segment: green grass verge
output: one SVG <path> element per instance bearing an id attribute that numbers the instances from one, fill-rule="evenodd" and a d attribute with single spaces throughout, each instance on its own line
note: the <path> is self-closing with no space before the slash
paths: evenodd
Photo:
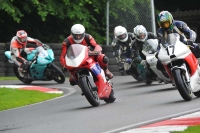
<path id="1" fill-rule="evenodd" d="M 0 77 L 0 80 L 18 80 L 18 78 L 16 77 Z"/>
<path id="2" fill-rule="evenodd" d="M 200 125 L 196 126 L 191 126 L 186 129 L 186 130 L 179 132 L 172 132 L 175 133 L 200 133 Z"/>
<path id="3" fill-rule="evenodd" d="M 38 91 L 32 90 L 23 90 L 7 88 L 0 88 L 0 111 L 9 109 L 19 107 L 36 103 L 47 100 L 57 97 L 64 95 L 62 94 L 54 94 L 46 93 Z"/>

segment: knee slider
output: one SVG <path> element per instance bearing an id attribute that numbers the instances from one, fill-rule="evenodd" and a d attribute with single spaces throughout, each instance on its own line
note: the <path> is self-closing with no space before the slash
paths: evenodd
<path id="1" fill-rule="evenodd" d="M 103 63 L 107 64 L 109 62 L 109 58 L 105 56 L 104 55 L 103 62 Z"/>

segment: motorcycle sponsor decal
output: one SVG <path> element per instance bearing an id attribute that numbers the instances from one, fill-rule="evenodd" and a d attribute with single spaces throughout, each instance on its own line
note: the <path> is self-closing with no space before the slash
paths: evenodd
<path id="1" fill-rule="evenodd" d="M 92 66 L 91 69 L 95 76 L 99 75 L 101 72 L 101 66 L 100 68 L 99 64 L 96 64 Z"/>
<path id="2" fill-rule="evenodd" d="M 167 47 L 166 50 L 168 55 L 174 54 L 174 52 L 175 46 L 173 45 L 171 45 Z"/>

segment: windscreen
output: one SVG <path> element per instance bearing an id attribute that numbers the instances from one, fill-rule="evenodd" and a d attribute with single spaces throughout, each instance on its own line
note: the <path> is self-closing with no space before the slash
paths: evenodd
<path id="1" fill-rule="evenodd" d="M 85 46 L 78 44 L 74 44 L 70 46 L 67 51 L 67 57 L 71 59 L 73 59 L 80 55 L 82 51 L 83 49 L 84 51 Z"/>
<path id="2" fill-rule="evenodd" d="M 143 45 L 143 51 L 144 51 L 149 54 L 153 54 L 157 51 L 158 43 L 157 39 L 153 40 L 155 39 L 150 39 L 146 41 L 145 42 Z"/>
<path id="3" fill-rule="evenodd" d="M 166 38 L 165 36 L 162 37 L 161 42 L 162 46 L 165 48 L 170 45 L 175 45 L 178 38 L 176 37 L 181 37 L 177 34 L 172 33 L 168 34 L 167 34 Z"/>

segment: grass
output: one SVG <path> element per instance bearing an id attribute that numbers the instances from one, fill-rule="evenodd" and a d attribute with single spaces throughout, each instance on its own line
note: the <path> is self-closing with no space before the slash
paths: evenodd
<path id="1" fill-rule="evenodd" d="M 16 77 L 0 77 L 0 80 L 18 80 L 18 78 Z"/>
<path id="2" fill-rule="evenodd" d="M 191 126 L 186 129 L 186 130 L 179 132 L 178 132 L 177 131 L 172 133 L 176 133 L 200 133 L 200 125 L 196 126 Z"/>
<path id="3" fill-rule="evenodd" d="M 57 97 L 62 96 L 62 94 L 54 94 L 46 93 L 38 91 L 30 90 L 22 90 L 6 88 L 0 88 L 0 111 L 1 111 L 14 108 L 19 107 L 36 103 L 47 100 Z"/>

